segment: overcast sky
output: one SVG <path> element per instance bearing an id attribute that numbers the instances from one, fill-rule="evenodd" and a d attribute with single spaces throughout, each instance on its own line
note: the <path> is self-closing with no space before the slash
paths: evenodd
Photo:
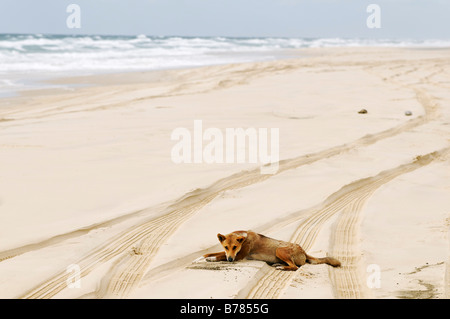
<path id="1" fill-rule="evenodd" d="M 141 34 L 161 36 L 166 35 L 195 36 L 233 36 L 244 37 L 248 36 L 317 37 L 409 38 L 428 39 L 450 39 L 450 0 L 322 0 L 69 0 L 0 0 L 0 33 L 84 34 L 136 35 Z M 66 11 L 67 5 L 74 3 L 81 7 L 81 29 L 69 29 L 66 24 L 66 20 L 69 15 Z M 369 15 L 365 10 L 370 3 L 378 4 L 381 9 L 381 28 L 368 28 L 365 21 Z"/>

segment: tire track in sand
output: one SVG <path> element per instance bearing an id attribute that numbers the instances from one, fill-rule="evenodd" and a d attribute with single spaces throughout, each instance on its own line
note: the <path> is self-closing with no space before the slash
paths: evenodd
<path id="1" fill-rule="evenodd" d="M 296 168 L 302 165 L 306 165 L 322 159 L 329 158 L 358 147 L 368 146 L 382 140 L 412 129 L 438 117 L 438 109 L 432 98 L 424 91 L 417 88 L 408 86 L 408 88 L 415 92 L 417 101 L 424 107 L 425 114 L 417 117 L 392 128 L 371 135 L 369 134 L 353 142 L 346 144 L 330 148 L 323 151 L 291 159 L 285 160 L 279 162 L 279 168 L 276 175 L 288 170 Z M 121 261 L 120 265 L 116 264 L 120 269 L 112 270 L 118 273 L 110 275 L 112 279 L 107 289 L 107 296 L 124 297 L 131 291 L 131 286 L 135 287 L 143 277 L 152 257 L 145 253 L 145 257 L 131 258 L 127 255 L 126 261 Z M 259 169 L 232 175 L 238 178 L 242 177 L 242 180 L 233 187 L 227 188 L 222 190 L 229 190 L 243 187 L 263 181 L 271 177 L 273 175 L 261 175 Z M 142 243 L 145 251 L 154 252 L 153 244 L 154 240 L 150 238 Z"/>
<path id="2" fill-rule="evenodd" d="M 197 189 L 185 195 L 179 201 L 192 197 L 199 196 L 207 192 L 216 190 L 220 192 L 239 188 L 254 184 L 265 180 L 274 175 L 277 175 L 287 170 L 294 169 L 303 165 L 307 165 L 319 160 L 329 158 L 358 147 L 368 146 L 386 138 L 392 137 L 408 130 L 412 129 L 438 117 L 438 112 L 437 107 L 432 98 L 422 90 L 413 88 L 416 98 L 425 110 L 425 114 L 409 120 L 399 125 L 374 134 L 368 134 L 350 143 L 336 146 L 318 152 L 280 161 L 278 171 L 272 175 L 261 175 L 259 168 L 248 171 L 240 172 L 220 180 L 209 187 L 204 189 Z M 85 233 L 98 226 L 100 227 L 104 224 L 111 224 L 112 220 L 65 234 L 58 235 L 53 238 L 21 247 L 11 249 L 6 251 L 0 252 L 0 262 L 2 261 L 36 249 L 43 248 L 71 237 L 75 237 Z M 116 220 L 125 220 L 121 217 Z M 129 216 L 135 215 L 130 213 Z"/>
<path id="3" fill-rule="evenodd" d="M 299 225 L 295 234 L 292 236 L 291 241 L 299 243 L 307 251 L 312 245 L 322 224 L 337 212 L 356 205 L 358 212 L 363 205 L 365 201 L 379 186 L 376 186 L 377 182 L 370 182 L 370 178 L 357 181 L 346 186 L 336 193 L 338 197 L 335 201 L 325 205 L 325 207 L 318 210 Z M 366 143 L 372 138 L 372 143 L 401 133 L 412 129 L 435 119 L 439 118 L 439 109 L 434 97 L 431 96 L 424 90 L 412 85 L 405 84 L 395 80 L 391 77 L 386 78 L 376 73 L 375 75 L 392 84 L 400 87 L 412 90 L 415 94 L 415 98 L 423 108 L 425 112 L 423 115 L 390 129 L 371 136 L 366 136 Z M 263 275 L 259 274 L 261 279 L 252 287 L 243 288 L 237 297 L 244 298 L 278 298 L 286 288 L 293 278 L 293 274 L 279 276 L 273 269 L 269 271 L 265 270 Z M 360 190 L 353 192 L 357 197 L 354 203 L 351 199 L 352 191 L 348 190 L 348 196 L 339 197 L 339 193 L 345 192 L 346 187 L 355 187 L 360 183 L 364 183 L 365 180 L 368 184 L 364 187 L 360 187 Z M 347 284 L 353 284 L 359 281 L 359 280 L 347 280 Z M 353 230 L 358 223 L 354 222 L 349 224 L 353 226 Z M 334 289 L 339 292 L 345 288 Z M 338 276 L 338 280 L 342 281 L 342 276 Z M 369 72 L 373 73 L 371 65 Z M 428 79 L 425 76 L 422 81 Z M 414 161 L 410 165 L 415 166 Z M 349 275 L 355 275 L 354 271 Z M 372 184 L 373 189 L 371 190 L 370 184 Z M 356 289 L 350 289 L 351 292 Z M 382 180 L 381 176 L 377 175 Z"/>
<path id="4" fill-rule="evenodd" d="M 144 275 L 153 257 L 157 250 L 155 247 L 165 240 L 177 227 L 169 225 L 170 231 L 164 231 L 160 234 L 151 234 L 140 243 L 140 253 L 132 256 L 126 255 L 113 267 L 112 274 L 109 274 L 107 278 L 108 283 L 101 286 L 108 286 L 101 289 L 105 297 L 125 297 L 133 288 L 137 286 Z M 343 146 L 337 147 L 318 153 L 280 162 L 280 167 L 277 173 L 311 163 L 315 161 L 336 155 L 359 146 L 371 144 L 379 140 L 377 136 L 369 135 L 353 143 Z M 221 191 L 240 188 L 266 180 L 271 175 L 261 175 L 258 168 L 256 171 L 248 172 L 243 175 L 237 174 L 242 177 L 239 183 L 221 190 L 215 193 L 208 202 L 215 198 Z M 405 123 L 403 128 L 395 127 L 394 129 L 382 132 L 378 135 L 380 139 L 390 136 L 410 127 L 412 121 Z M 320 220 L 323 220 L 328 213 L 327 209 L 331 209 L 333 213 L 342 205 L 341 201 L 337 201 L 336 205 L 332 205 L 326 209 L 325 213 L 320 214 Z M 308 233 L 307 240 L 308 240 L 312 233 Z M 422 121 L 414 121 L 414 123 L 419 123 Z M 177 226 L 181 224 L 176 222 Z M 345 201 L 348 198 L 344 197 Z"/>
<path id="5" fill-rule="evenodd" d="M 358 180 L 345 186 L 325 200 L 323 207 L 316 210 L 301 222 L 289 241 L 300 244 L 306 252 L 311 248 L 321 229 L 326 222 L 337 213 L 341 213 L 332 241 L 332 250 L 329 254 L 342 262 L 342 268 L 330 268 L 331 276 L 335 294 L 339 298 L 362 298 L 367 296 L 365 286 L 365 282 L 360 275 L 359 261 L 361 256 L 357 247 L 360 214 L 367 199 L 381 186 L 401 175 L 415 170 L 424 166 L 441 157 L 449 154 L 450 148 L 445 149 L 417 157 L 414 161 L 382 172 L 375 176 Z M 238 296 L 252 299 L 271 298 L 279 298 L 295 276 L 296 272 L 283 272 L 276 269 L 264 270 L 265 274 L 260 279 L 252 288 L 247 287 L 242 290 L 248 292 L 245 297 L 238 293 Z"/>
<path id="6" fill-rule="evenodd" d="M 203 206 L 213 198 L 206 196 L 200 200 L 192 202 L 189 197 L 186 202 L 181 199 L 181 207 L 175 208 L 170 207 L 170 212 L 146 222 L 123 233 L 111 240 L 106 244 L 95 250 L 77 263 L 81 270 L 80 277 L 84 277 L 101 264 L 106 262 L 123 253 L 131 253 L 139 255 L 139 248 L 135 247 L 137 243 L 149 237 L 156 239 L 155 247 L 165 238 L 163 233 L 170 234 L 170 227 L 174 228 L 190 217 L 190 213 L 195 212 L 198 208 Z M 63 271 L 43 284 L 24 295 L 20 298 L 50 298 L 52 297 L 67 287 L 67 282 L 71 274 Z"/>
<path id="7" fill-rule="evenodd" d="M 196 211 L 211 201 L 218 195 L 224 191 L 241 188 L 246 186 L 265 181 L 272 176 L 277 175 L 285 171 L 296 168 L 300 166 L 310 164 L 316 161 L 334 156 L 358 147 L 367 146 L 386 138 L 391 137 L 422 124 L 428 121 L 433 112 L 429 112 L 424 115 L 408 121 L 400 125 L 375 134 L 365 136 L 353 142 L 346 144 L 330 148 L 323 151 L 294 158 L 280 161 L 277 173 L 273 175 L 262 175 L 259 168 L 253 170 L 238 173 L 217 182 L 207 189 L 197 189 L 185 198 L 194 200 L 198 196 L 203 196 L 210 193 L 210 199 L 203 204 L 197 207 Z M 152 228 L 154 231 L 144 238 L 140 244 L 139 253 L 134 255 L 124 255 L 122 259 L 115 263 L 113 268 L 106 278 L 108 283 L 102 283 L 102 296 L 113 297 L 125 297 L 133 288 L 137 286 L 144 275 L 153 257 L 157 251 L 157 247 L 170 236 L 182 222 L 196 212 L 187 212 L 187 217 L 180 222 L 174 221 L 174 225 L 168 224 L 165 229 Z M 430 103 L 424 103 L 426 107 Z"/>
<path id="8" fill-rule="evenodd" d="M 111 276 L 112 280 L 108 294 L 117 296 L 125 294 L 130 291 L 131 287 L 138 283 L 148 264 L 161 244 L 180 225 L 197 211 L 212 200 L 222 192 L 243 187 L 266 180 L 273 175 L 261 175 L 259 168 L 252 170 L 238 173 L 220 180 L 209 187 L 204 189 L 197 189 L 187 194 L 170 206 L 161 216 L 134 227 L 115 237 L 86 256 L 76 263 L 81 269 L 80 277 L 83 278 L 100 265 L 124 253 L 124 259 L 128 259 L 125 269 L 131 268 L 133 270 L 125 270 L 115 276 Z M 22 296 L 20 298 L 50 298 L 65 289 L 70 276 L 65 270 L 61 272 Z M 336 152 L 347 149 L 346 145 L 336 148 L 332 151 L 328 150 L 314 154 L 283 161 L 280 165 L 279 173 L 283 171 L 316 161 L 326 156 L 331 156 Z M 139 247 L 137 252 L 135 246 Z"/>
<path id="9" fill-rule="evenodd" d="M 108 276 L 111 280 L 106 293 L 111 296 L 124 297 L 133 287 L 137 285 L 147 269 L 150 262 L 161 244 L 186 220 L 221 193 L 228 190 L 236 189 L 264 181 L 287 170 L 294 169 L 300 166 L 310 164 L 316 161 L 334 156 L 358 147 L 367 146 L 416 127 L 425 123 L 437 116 L 436 107 L 432 100 L 423 90 L 414 89 L 417 99 L 425 109 L 425 114 L 412 119 L 392 128 L 373 134 L 364 136 L 352 142 L 327 149 L 318 152 L 280 161 L 277 173 L 272 175 L 262 175 L 259 168 L 238 173 L 222 179 L 204 189 L 197 189 L 187 194 L 169 207 L 162 216 L 136 226 L 115 237 L 83 258 L 77 263 L 81 270 L 81 278 L 87 275 L 98 266 L 122 254 L 124 255 L 121 261 L 115 264 L 116 269 L 113 268 Z M 24 298 L 50 298 L 66 288 L 69 275 L 65 270 L 36 287 L 21 297 Z M 140 246 L 138 253 L 130 254 L 136 245 Z"/>
<path id="10" fill-rule="evenodd" d="M 300 166 L 310 164 L 316 161 L 334 156 L 358 147 L 367 146 L 386 138 L 391 137 L 429 121 L 429 116 L 427 112 L 426 115 L 412 119 L 400 125 L 375 134 L 365 136 L 350 143 L 334 147 L 315 153 L 280 161 L 277 173 L 273 175 L 262 175 L 259 168 L 248 171 L 240 172 L 220 180 L 205 189 L 197 189 L 189 193 L 170 206 L 162 216 L 139 225 L 114 238 L 82 259 L 77 263 L 81 268 L 81 278 L 87 275 L 98 266 L 132 249 L 133 246 L 140 245 L 140 252 L 134 256 L 129 253 L 123 257 L 129 261 L 122 260 L 120 264 L 121 273 L 110 275 L 112 281 L 107 290 L 110 296 L 124 296 L 139 282 L 152 258 L 157 251 L 157 247 L 183 222 L 221 193 L 228 190 L 236 189 L 264 181 L 272 176 L 277 175 L 287 170 L 294 169 Z M 24 298 L 50 298 L 66 288 L 69 274 L 64 271 L 22 296 Z"/>
<path id="11" fill-rule="evenodd" d="M 338 298 L 371 298 L 370 290 L 366 281 L 367 274 L 365 270 L 360 247 L 360 232 L 362 206 L 359 205 L 343 211 L 336 222 L 334 230 L 331 237 L 330 248 L 330 254 L 342 261 L 343 265 L 341 268 L 329 269 L 330 278 L 333 284 L 334 295 Z M 422 156 L 417 157 L 415 161 L 409 164 L 402 166 L 399 174 L 392 172 L 385 177 L 387 181 L 391 180 L 402 174 L 408 173 L 427 165 L 436 160 L 446 159 L 450 154 L 450 147 Z"/>
<path id="12" fill-rule="evenodd" d="M 101 264 L 107 262 L 121 254 L 128 252 L 124 257 L 127 261 L 122 260 L 120 264 L 122 274 L 109 275 L 114 283 L 123 280 L 122 284 L 112 283 L 108 289 L 108 295 L 123 296 L 129 292 L 131 288 L 139 282 L 153 256 L 157 251 L 157 247 L 180 225 L 197 211 L 211 201 L 218 195 L 226 191 L 240 188 L 264 181 L 271 177 L 291 169 L 310 164 L 316 161 L 334 156 L 358 147 L 370 145 L 382 139 L 390 137 L 416 126 L 426 122 L 425 117 L 417 117 L 397 126 L 375 134 L 365 136 L 353 142 L 326 149 L 318 152 L 280 161 L 277 173 L 272 175 L 262 175 L 259 168 L 248 171 L 239 172 L 216 182 L 207 188 L 194 190 L 178 200 L 170 206 L 166 210 L 161 216 L 136 226 L 113 238 L 77 262 L 81 270 L 80 277 L 84 277 Z M 67 287 L 66 283 L 70 275 L 66 271 L 62 271 L 37 287 L 20 297 L 23 298 L 50 298 Z M 141 246 L 138 254 L 131 255 L 132 249 L 136 245 Z"/>

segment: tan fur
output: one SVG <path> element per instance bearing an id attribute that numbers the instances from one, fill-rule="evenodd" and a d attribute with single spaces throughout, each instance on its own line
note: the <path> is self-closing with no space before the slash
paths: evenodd
<path id="1" fill-rule="evenodd" d="M 307 255 L 300 245 L 270 238 L 252 231 L 236 231 L 226 235 L 218 234 L 217 236 L 225 251 L 216 253 L 207 254 L 203 256 L 209 261 L 238 261 L 244 259 L 251 259 L 264 261 L 273 264 L 281 264 L 277 268 L 284 270 L 296 270 L 305 263 L 316 264 L 320 264 L 325 263 L 334 267 L 338 267 L 342 264 L 336 259 L 331 257 L 317 258 Z"/>

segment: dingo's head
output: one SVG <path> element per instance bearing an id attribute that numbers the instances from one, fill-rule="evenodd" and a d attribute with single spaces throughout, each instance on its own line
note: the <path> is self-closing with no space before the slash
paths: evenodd
<path id="1" fill-rule="evenodd" d="M 225 250 L 226 256 L 228 261 L 231 262 L 235 260 L 237 254 L 238 254 L 242 247 L 242 245 L 246 238 L 246 236 L 240 235 L 233 233 L 231 233 L 227 235 L 223 235 L 219 233 L 217 236 L 220 242 L 224 248 Z"/>

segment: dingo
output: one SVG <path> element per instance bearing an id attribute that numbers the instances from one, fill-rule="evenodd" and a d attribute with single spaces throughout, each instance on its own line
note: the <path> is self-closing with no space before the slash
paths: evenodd
<path id="1" fill-rule="evenodd" d="M 338 267 L 342 264 L 336 259 L 331 257 L 317 258 L 307 255 L 300 245 L 270 238 L 252 231 L 236 231 L 226 235 L 218 234 L 217 236 L 225 251 L 217 253 L 212 253 L 202 256 L 208 261 L 227 261 L 231 262 L 241 260 L 245 258 L 264 261 L 276 267 L 281 270 L 290 270 L 294 271 L 306 263 L 315 264 L 320 264 L 325 263 L 334 267 Z"/>

